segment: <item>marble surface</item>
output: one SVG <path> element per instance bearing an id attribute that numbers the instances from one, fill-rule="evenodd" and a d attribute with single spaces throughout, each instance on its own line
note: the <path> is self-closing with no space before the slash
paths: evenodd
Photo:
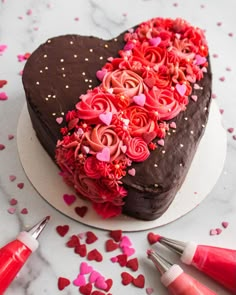
<path id="1" fill-rule="evenodd" d="M 68 278 L 71 282 L 78 276 L 80 263 L 86 260 L 64 245 L 71 235 L 92 231 L 99 237 L 95 244 L 88 245 L 88 249 L 98 248 L 103 254 L 103 262 L 89 262 L 95 269 L 114 281 L 110 294 L 147 294 L 146 288 L 153 288 L 153 294 L 163 295 L 167 294 L 159 279 L 159 275 L 154 269 L 150 261 L 146 259 L 146 250 L 150 247 L 147 240 L 148 231 L 123 233 L 130 238 L 136 250 L 134 256 L 139 258 L 139 270 L 132 274 L 136 277 L 140 273 L 145 275 L 145 287 L 141 289 L 130 285 L 125 287 L 121 283 L 121 272 L 130 270 L 111 263 L 110 258 L 114 255 L 105 251 L 105 242 L 108 238 L 108 232 L 83 225 L 61 214 L 41 198 L 25 174 L 20 162 L 17 147 L 16 133 L 18 121 L 25 99 L 20 74 L 25 62 L 18 62 L 17 55 L 33 51 L 40 44 L 50 37 L 70 33 L 95 36 L 109 39 L 132 26 L 153 17 L 159 16 L 168 17 L 181 17 L 206 30 L 206 35 L 209 43 L 213 75 L 213 94 L 222 114 L 222 123 L 227 132 L 227 154 L 224 168 L 218 181 L 212 191 L 198 207 L 183 217 L 167 225 L 152 230 L 153 232 L 184 241 L 193 240 L 199 243 L 231 248 L 236 248 L 236 200 L 235 196 L 236 130 L 235 102 L 236 92 L 235 74 L 236 64 L 235 53 L 236 43 L 235 18 L 231 11 L 236 11 L 236 2 L 232 0 L 225 1 L 215 0 L 176 1 L 164 0 L 122 0 L 118 1 L 108 0 L 44 0 L 40 1 L 26 0 L 1 0 L 0 5 L 0 80 L 8 80 L 7 85 L 0 89 L 0 93 L 6 92 L 8 100 L 0 100 L 0 142 L 5 148 L 0 150 L 0 246 L 15 238 L 18 232 L 32 225 L 48 214 L 52 217 L 46 229 L 40 237 L 40 247 L 31 257 L 7 291 L 5 295 L 80 294 L 78 288 L 71 284 L 62 291 L 58 291 L 57 282 L 59 277 Z M 183 266 L 186 271 L 194 276 L 211 288 L 218 294 L 224 295 L 229 294 L 217 284 L 192 268 Z M 69 231 L 65 237 L 60 237 L 56 232 L 57 225 L 69 225 Z M 210 230 L 217 228 L 223 229 L 219 235 L 209 235 Z M 179 263 L 178 257 L 166 252 L 171 261 Z M 10 205 L 10 199 L 17 199 L 17 205 Z M 230 223 L 226 229 L 221 226 L 223 221 Z M 17 178 L 13 181 L 9 179 L 13 174 Z M 18 183 L 24 183 L 24 187 L 20 189 Z M 2 45 L 8 45 L 4 52 Z"/>

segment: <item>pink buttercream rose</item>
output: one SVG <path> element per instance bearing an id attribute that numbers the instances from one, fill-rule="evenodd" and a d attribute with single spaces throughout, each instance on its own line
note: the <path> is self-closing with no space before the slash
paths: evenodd
<path id="1" fill-rule="evenodd" d="M 150 154 L 147 144 L 142 138 L 138 137 L 135 137 L 128 140 L 127 145 L 128 148 L 127 149 L 126 155 L 132 160 L 136 162 L 140 162 L 144 161 L 148 158 Z"/>
<path id="2" fill-rule="evenodd" d="M 81 96 L 81 100 L 80 102 L 76 104 L 76 108 L 78 111 L 78 117 L 81 119 L 85 120 L 89 123 L 92 124 L 96 124 L 100 123 L 99 115 L 105 113 L 112 112 L 110 113 L 115 114 L 117 111 L 115 104 L 114 96 L 112 94 L 103 92 L 98 89 L 93 90 L 95 91 L 88 91 L 87 95 L 83 95 Z"/>
<path id="3" fill-rule="evenodd" d="M 112 89 L 112 93 L 117 95 L 118 94 L 122 94 L 131 98 L 136 95 L 143 93 L 146 88 L 146 87 L 141 76 L 134 72 L 129 70 L 124 70 L 118 69 L 114 71 L 107 73 L 104 78 L 102 84 L 103 88 L 107 90 Z"/>
<path id="4" fill-rule="evenodd" d="M 177 93 L 173 91 L 170 89 L 159 89 L 156 87 L 152 87 L 154 88 L 147 93 L 146 94 L 146 100 L 145 107 L 151 112 L 156 112 L 156 114 L 159 120 L 169 120 L 177 116 L 183 108 L 177 100 Z"/>
<path id="5" fill-rule="evenodd" d="M 96 126 L 91 130 L 85 133 L 85 139 L 86 145 L 89 145 L 90 149 L 90 153 L 96 153 L 101 151 L 104 147 L 108 147 L 110 151 L 110 160 L 112 161 L 116 159 L 122 152 L 121 148 L 123 145 L 123 143 L 118 136 L 114 129 L 115 126 L 111 125 L 111 126 L 100 125 L 100 124 Z"/>
<path id="6" fill-rule="evenodd" d="M 157 124 L 157 120 L 155 120 L 150 116 L 150 112 L 146 109 L 143 107 L 133 105 L 123 111 L 123 117 L 129 120 L 128 126 L 128 130 L 129 130 L 131 136 L 135 137 L 137 136 L 142 137 L 143 133 L 151 132 L 155 132 L 159 129 Z"/>

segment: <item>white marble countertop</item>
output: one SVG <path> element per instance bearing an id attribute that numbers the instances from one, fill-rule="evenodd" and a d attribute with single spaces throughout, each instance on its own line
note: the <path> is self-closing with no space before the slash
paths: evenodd
<path id="1" fill-rule="evenodd" d="M 18 155 L 16 134 L 18 121 L 25 99 L 20 73 L 25 62 L 18 62 L 17 55 L 31 52 L 50 37 L 70 33 L 97 36 L 108 40 L 134 25 L 153 17 L 181 17 L 206 30 L 212 63 L 214 97 L 222 113 L 222 123 L 227 133 L 227 153 L 225 165 L 221 175 L 213 190 L 199 206 L 183 217 L 167 225 L 150 231 L 184 241 L 193 240 L 202 244 L 207 244 L 236 249 L 236 190 L 235 186 L 236 168 L 236 115 L 236 85 L 235 74 L 236 66 L 235 51 L 236 45 L 235 16 L 231 13 L 236 10 L 236 2 L 232 0 L 225 1 L 215 0 L 197 0 L 193 1 L 183 0 L 174 1 L 170 0 L 122 0 L 118 1 L 108 0 L 44 0 L 40 1 L 26 0 L 0 0 L 0 80 L 8 80 L 7 85 L 0 89 L 0 93 L 6 92 L 8 99 L 0 101 L 0 146 L 5 148 L 0 150 L 0 246 L 12 240 L 23 229 L 34 224 L 47 214 L 53 217 L 40 238 L 40 247 L 32 256 L 6 292 L 6 295 L 81 294 L 72 282 L 78 276 L 80 263 L 85 260 L 64 245 L 71 235 L 92 231 L 98 236 L 98 241 L 93 245 L 103 253 L 103 263 L 91 262 L 96 270 L 102 272 L 105 277 L 113 279 L 113 287 L 109 290 L 111 294 L 151 294 L 151 287 L 155 295 L 168 294 L 159 281 L 159 275 L 146 258 L 146 251 L 149 247 L 146 231 L 126 233 L 134 245 L 140 265 L 134 277 L 141 273 L 145 275 L 145 288 L 138 288 L 131 285 L 125 286 L 121 284 L 121 272 L 127 270 L 111 263 L 109 259 L 112 255 L 104 251 L 104 245 L 108 237 L 108 232 L 81 224 L 60 213 L 47 203 L 34 189 L 24 172 Z M 192 268 L 184 269 L 221 295 L 228 294 L 224 289 Z M 62 291 L 58 291 L 57 282 L 59 277 L 67 277 L 72 283 Z M 60 237 L 56 232 L 57 225 L 69 225 L 69 233 L 64 237 Z M 223 229 L 219 235 L 209 235 L 210 230 L 217 228 Z M 230 223 L 226 229 L 221 226 L 223 221 Z M 9 204 L 12 199 L 18 200 L 16 205 Z M 18 187 L 18 183 L 24 183 L 23 189 Z M 172 261 L 178 261 L 177 257 L 171 256 Z M 2 45 L 7 45 L 5 51 Z"/>

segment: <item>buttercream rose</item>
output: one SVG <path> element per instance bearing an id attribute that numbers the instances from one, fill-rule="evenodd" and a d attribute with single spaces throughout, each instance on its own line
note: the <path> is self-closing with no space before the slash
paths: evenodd
<path id="1" fill-rule="evenodd" d="M 135 138 L 131 138 L 127 143 L 127 150 L 126 155 L 132 160 L 136 162 L 140 162 L 144 161 L 148 158 L 150 154 L 147 144 L 142 138 L 138 137 L 133 137 Z"/>
<path id="2" fill-rule="evenodd" d="M 111 126 L 100 125 L 100 124 L 96 126 L 91 130 L 85 133 L 85 137 L 86 145 L 89 145 L 90 149 L 90 153 L 96 153 L 102 151 L 103 147 L 108 147 L 110 151 L 110 160 L 112 161 L 116 159 L 122 152 L 121 148 L 123 145 L 123 143 L 118 136 L 114 129 L 115 126 L 111 125 Z"/>
<path id="3" fill-rule="evenodd" d="M 173 118 L 179 114 L 179 113 L 183 108 L 176 99 L 175 95 L 178 95 L 173 91 L 169 89 L 159 89 L 156 87 L 152 87 L 154 88 L 147 93 L 146 94 L 146 100 L 145 107 L 151 112 L 157 112 L 157 116 L 159 120 L 169 120 Z"/>
<path id="4" fill-rule="evenodd" d="M 112 93 L 115 94 L 122 94 L 131 98 L 134 96 L 144 92 L 144 90 L 146 87 L 141 76 L 134 72 L 129 70 L 122 70 L 118 69 L 116 70 L 108 73 L 104 76 L 102 84 L 103 88 L 109 90 L 107 89 L 112 89 Z"/>
<path id="5" fill-rule="evenodd" d="M 76 104 L 76 108 L 78 111 L 78 118 L 88 121 L 86 122 L 92 124 L 96 124 L 100 123 L 99 115 L 103 113 L 107 113 L 110 112 L 114 115 L 117 111 L 115 104 L 115 100 L 113 95 L 109 93 L 105 93 L 96 89 L 96 91 L 91 91 L 86 94 L 81 96 L 81 100 L 80 102 Z"/>
<path id="6" fill-rule="evenodd" d="M 134 137 L 138 136 L 142 137 L 143 133 L 151 132 L 155 131 L 155 132 L 159 129 L 157 123 L 157 121 L 152 119 L 148 110 L 143 107 L 138 107 L 140 106 L 133 105 L 123 111 L 123 117 L 129 120 L 128 129 L 130 133 L 130 135 Z"/>

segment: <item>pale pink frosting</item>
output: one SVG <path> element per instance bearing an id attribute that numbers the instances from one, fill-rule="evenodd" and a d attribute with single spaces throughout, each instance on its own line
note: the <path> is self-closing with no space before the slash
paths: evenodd
<path id="1" fill-rule="evenodd" d="M 104 77 L 102 84 L 103 88 L 107 90 L 112 89 L 112 93 L 115 94 L 122 94 L 131 98 L 136 95 L 143 93 L 146 87 L 141 76 L 140 76 L 136 73 L 130 70 L 122 70 L 118 69 L 112 72 L 108 72 Z"/>
<path id="2" fill-rule="evenodd" d="M 114 114 L 118 111 L 117 110 L 114 103 L 114 96 L 111 94 L 102 92 L 96 89 L 96 91 L 87 91 L 89 92 L 85 95 L 81 95 L 81 100 L 80 102 L 76 104 L 76 109 L 78 110 L 79 118 L 82 119 L 86 120 L 91 124 L 96 124 L 100 122 L 99 117 L 100 114 L 110 112 Z"/>

